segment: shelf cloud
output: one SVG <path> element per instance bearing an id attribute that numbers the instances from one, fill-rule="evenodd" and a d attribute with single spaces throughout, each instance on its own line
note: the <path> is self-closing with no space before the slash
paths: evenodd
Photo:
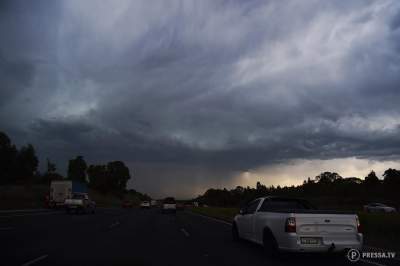
<path id="1" fill-rule="evenodd" d="M 2 1 L 0 7 L 0 130 L 5 132 L 19 145 L 29 142 L 35 146 L 41 158 L 52 158 L 63 171 L 69 159 L 81 153 L 89 163 L 102 163 L 113 160 L 122 160 L 130 166 L 133 177 L 129 186 L 157 196 L 172 194 L 185 197 L 194 196 L 210 186 L 231 186 L 246 182 L 237 177 L 255 170 L 266 183 L 279 183 L 279 173 L 273 170 L 279 165 L 287 165 L 304 160 L 316 162 L 316 166 L 339 159 L 362 166 L 366 175 L 375 164 L 356 163 L 354 159 L 377 163 L 400 162 L 400 3 L 394 0 L 370 1 L 167 1 L 72 1 Z M 293 183 L 310 173 L 297 169 L 292 171 Z"/>

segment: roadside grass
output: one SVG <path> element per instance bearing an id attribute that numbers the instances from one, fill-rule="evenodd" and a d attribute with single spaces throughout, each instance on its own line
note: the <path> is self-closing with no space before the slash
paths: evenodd
<path id="1" fill-rule="evenodd" d="M 386 249 L 393 251 L 400 251 L 400 214 L 372 213 L 358 212 L 358 214 L 364 236 L 364 244 L 370 246 Z M 196 213 L 208 216 L 230 222 L 232 222 L 234 216 L 239 212 L 238 208 L 209 207 L 192 207 L 190 210 Z"/>
<path id="2" fill-rule="evenodd" d="M 44 185 L 24 186 L 10 185 L 8 186 L 0 186 L 0 209 L 28 209 L 45 208 L 44 203 L 45 195 L 49 192 L 49 187 Z"/>
<path id="3" fill-rule="evenodd" d="M 358 214 L 364 236 L 364 243 L 371 246 L 378 247 L 390 250 L 400 251 L 400 213 L 393 214 L 385 213 L 371 213 L 359 212 Z"/>

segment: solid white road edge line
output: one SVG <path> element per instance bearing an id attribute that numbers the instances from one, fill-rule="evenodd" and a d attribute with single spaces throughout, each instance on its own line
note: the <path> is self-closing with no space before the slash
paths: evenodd
<path id="1" fill-rule="evenodd" d="M 181 228 L 182 233 L 187 237 L 191 236 L 190 235 L 184 228 Z"/>
<path id="2" fill-rule="evenodd" d="M 0 215 L 0 218 L 9 218 L 16 217 L 33 216 L 44 215 L 55 214 L 59 214 L 64 212 L 58 211 L 56 212 L 45 212 L 37 213 L 27 214 L 23 214 L 19 215 L 19 214 L 14 215 L 10 215 L 4 216 L 5 215 Z"/>
<path id="3" fill-rule="evenodd" d="M 33 264 L 48 257 L 48 255 L 43 255 L 37 258 L 27 262 L 21 265 L 24 266 L 28 266 Z"/>
<path id="4" fill-rule="evenodd" d="M 233 224 L 219 219 L 215 218 L 200 214 L 189 211 L 187 212 L 185 212 L 196 216 L 204 217 L 203 218 L 211 220 L 217 222 L 230 226 Z"/>

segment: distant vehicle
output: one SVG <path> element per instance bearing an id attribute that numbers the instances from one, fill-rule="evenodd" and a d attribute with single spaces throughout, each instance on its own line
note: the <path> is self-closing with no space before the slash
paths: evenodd
<path id="1" fill-rule="evenodd" d="M 242 238 L 263 245 L 268 255 L 273 255 L 279 251 L 304 252 L 309 252 L 344 251 L 348 249 L 354 249 L 361 250 L 363 243 L 363 236 L 360 230 L 360 225 L 357 215 L 341 212 L 316 210 L 305 200 L 274 197 L 262 197 L 251 202 L 241 209 L 239 214 L 235 216 L 232 228 L 232 235 L 235 241 Z"/>
<path id="2" fill-rule="evenodd" d="M 95 213 L 96 204 L 94 201 L 90 200 L 88 194 L 86 193 L 73 193 L 71 198 L 65 200 L 65 206 L 67 213 L 69 213 L 73 211 L 76 213 Z"/>
<path id="3" fill-rule="evenodd" d="M 364 211 L 371 213 L 377 213 L 375 212 L 386 213 L 395 213 L 396 211 L 397 210 L 393 207 L 388 206 L 384 204 L 378 203 L 370 203 L 368 204 L 363 206 Z"/>
<path id="4" fill-rule="evenodd" d="M 63 207 L 66 199 L 71 198 L 73 193 L 87 193 L 87 189 L 86 184 L 80 182 L 68 180 L 59 180 L 57 181 L 52 181 L 50 185 L 50 193 L 48 202 L 48 206 L 51 208 L 58 207 Z"/>
<path id="5" fill-rule="evenodd" d="M 155 200 L 151 200 L 150 204 L 152 205 L 150 206 L 157 206 L 157 201 Z"/>
<path id="6" fill-rule="evenodd" d="M 168 197 L 164 199 L 162 206 L 162 212 L 164 213 L 173 212 L 171 213 L 176 213 L 177 206 L 176 203 L 175 199 L 172 197 Z"/>
<path id="7" fill-rule="evenodd" d="M 122 208 L 132 208 L 133 206 L 133 205 L 132 201 L 126 200 L 125 199 L 122 203 Z"/>
<path id="8" fill-rule="evenodd" d="M 141 208 L 144 208 L 149 209 L 151 206 L 149 201 L 142 201 L 140 205 Z"/>

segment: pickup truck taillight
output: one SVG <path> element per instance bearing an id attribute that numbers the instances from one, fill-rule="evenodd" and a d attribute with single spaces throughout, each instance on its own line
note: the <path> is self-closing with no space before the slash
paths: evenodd
<path id="1" fill-rule="evenodd" d="M 290 217 L 286 219 L 285 228 L 285 232 L 295 233 L 296 231 L 296 221 L 295 217 Z"/>
<path id="2" fill-rule="evenodd" d="M 359 233 L 363 232 L 362 231 L 362 228 L 358 217 L 356 217 L 357 231 Z"/>

